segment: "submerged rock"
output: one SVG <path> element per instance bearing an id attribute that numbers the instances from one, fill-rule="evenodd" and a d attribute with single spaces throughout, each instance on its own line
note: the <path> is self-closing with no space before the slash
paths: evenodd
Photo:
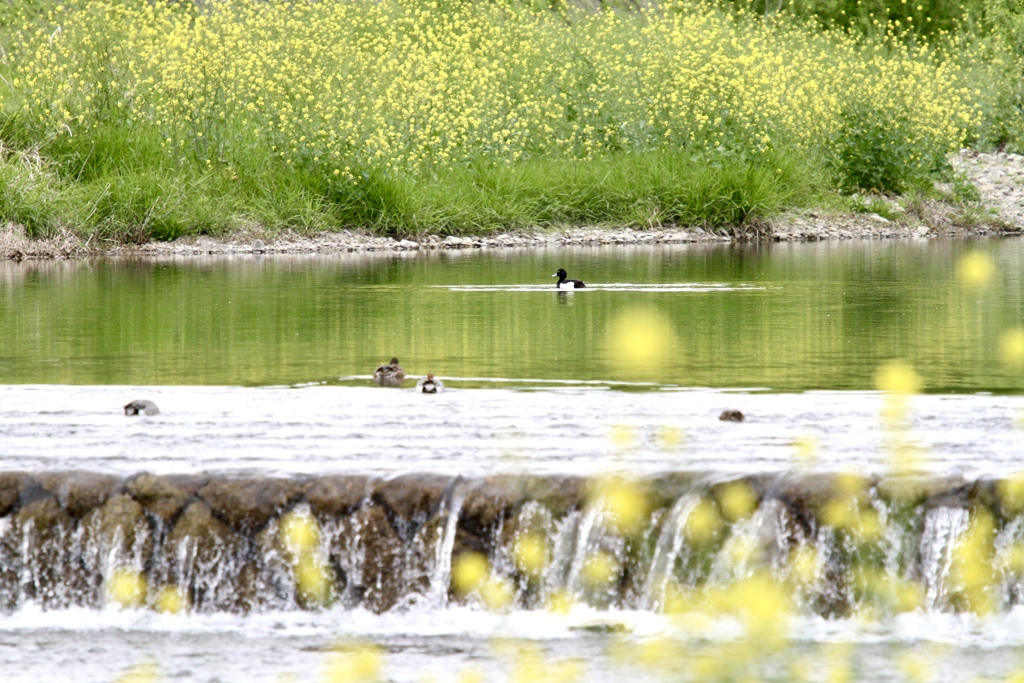
<path id="1" fill-rule="evenodd" d="M 17 507 L 22 496 L 22 493 L 33 481 L 29 475 L 19 472 L 0 472 L 0 517 L 4 517 Z"/>
<path id="2" fill-rule="evenodd" d="M 199 497 L 206 502 L 216 515 L 237 530 L 262 529 L 271 518 L 285 509 L 301 490 L 299 483 L 295 480 L 260 477 L 250 478 L 222 478 L 212 480 L 199 491 Z"/>
<path id="3" fill-rule="evenodd" d="M 88 472 L 65 472 L 40 475 L 36 478 L 42 487 L 56 496 L 61 506 L 72 516 L 77 518 L 102 505 L 121 487 L 121 479 L 115 476 Z"/>
<path id="4" fill-rule="evenodd" d="M 166 524 L 180 512 L 206 481 L 205 479 L 198 479 L 179 476 L 158 476 L 148 473 L 142 473 L 129 480 L 125 487 L 128 493 L 144 507 L 147 512 Z"/>
<path id="5" fill-rule="evenodd" d="M 450 476 L 430 474 L 411 474 L 400 476 L 378 483 L 373 493 L 373 501 L 384 509 L 399 535 L 406 540 L 411 539 L 423 524 L 438 511 L 455 478 Z"/>
<path id="6" fill-rule="evenodd" d="M 332 475 L 316 478 L 303 487 L 303 496 L 315 516 L 330 518 L 342 516 L 352 513 L 368 500 L 372 492 L 372 481 L 370 477 L 361 475 Z"/>

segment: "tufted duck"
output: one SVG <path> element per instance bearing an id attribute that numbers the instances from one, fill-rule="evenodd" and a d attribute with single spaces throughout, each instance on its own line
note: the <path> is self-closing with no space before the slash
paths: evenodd
<path id="1" fill-rule="evenodd" d="M 587 287 L 582 281 L 574 279 L 567 279 L 567 274 L 565 270 L 560 268 L 552 277 L 558 277 L 560 281 L 555 285 L 559 289 L 574 289 Z"/>

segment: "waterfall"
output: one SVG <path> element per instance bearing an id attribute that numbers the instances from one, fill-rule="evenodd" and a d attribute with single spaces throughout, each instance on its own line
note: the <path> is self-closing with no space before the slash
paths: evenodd
<path id="1" fill-rule="evenodd" d="M 675 503 L 667 515 L 663 523 L 654 548 L 651 564 L 645 583 L 646 607 L 650 609 L 659 610 L 665 607 L 666 592 L 674 571 L 676 562 L 685 547 L 685 525 L 691 513 L 700 500 L 698 496 L 691 494 L 685 494 Z"/>
<path id="2" fill-rule="evenodd" d="M 462 508 L 464 497 L 460 492 L 457 483 L 445 500 L 439 521 L 443 523 L 443 532 L 437 538 L 434 549 L 433 558 L 433 570 L 431 571 L 427 597 L 430 605 L 439 608 L 445 607 L 448 602 L 449 587 L 451 582 L 452 558 L 459 518 Z"/>
<path id="3" fill-rule="evenodd" d="M 1000 504 L 998 481 L 936 481 L 912 495 L 889 496 L 880 482 L 867 482 L 852 495 L 838 477 L 793 475 L 737 479 L 751 494 L 751 508 L 737 517 L 724 502 L 721 476 L 649 478 L 644 485 L 646 508 L 635 529 L 616 525 L 614 503 L 591 495 L 588 481 L 574 476 L 462 478 L 409 474 L 383 480 L 353 476 L 235 480 L 227 476 L 133 478 L 98 492 L 77 475 L 0 475 L 0 555 L 0 610 L 10 613 L 31 602 L 45 609 L 104 606 L 111 577 L 128 570 L 138 576 L 152 606 L 159 591 L 178 590 L 195 612 L 234 612 L 363 607 L 378 612 L 411 608 L 445 609 L 449 602 L 454 558 L 465 552 L 481 553 L 492 561 L 491 571 L 514 590 L 514 607 L 533 610 L 559 595 L 600 608 L 667 609 L 672 588 L 695 594 L 755 576 L 770 576 L 790 594 L 799 611 L 839 617 L 861 609 L 955 611 L 976 608 L 957 575 L 964 542 L 981 543 L 990 584 L 980 587 L 991 608 L 1006 609 L 1024 601 L 1019 565 L 1024 554 L 1024 515 Z M 307 551 L 310 566 L 300 566 L 281 537 L 281 526 L 290 514 L 309 521 L 317 544 Z M 523 538 L 541 539 L 544 565 L 528 572 L 517 559 L 515 546 Z M 299 584 L 311 569 L 327 586 L 311 600 Z M 4 481 L 18 481 L 17 496 L 4 494 Z M 691 522 L 707 526 L 704 538 L 692 536 Z M 73 494 L 56 496 L 46 486 Z"/>
<path id="4" fill-rule="evenodd" d="M 942 609 L 949 606 L 950 587 L 948 581 L 953 563 L 953 554 L 956 542 L 967 528 L 969 520 L 969 510 L 957 507 L 937 507 L 927 512 L 920 547 L 920 565 L 921 577 L 926 590 L 926 605 L 932 609 Z"/>

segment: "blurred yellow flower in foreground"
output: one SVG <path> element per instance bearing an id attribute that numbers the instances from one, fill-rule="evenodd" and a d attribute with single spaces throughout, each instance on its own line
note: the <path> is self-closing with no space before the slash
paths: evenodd
<path id="1" fill-rule="evenodd" d="M 877 389 L 892 394 L 905 395 L 921 393 L 922 385 L 920 378 L 911 366 L 902 360 L 894 360 L 881 365 L 874 374 L 874 385 Z"/>
<path id="2" fill-rule="evenodd" d="M 291 511 L 282 517 L 280 525 L 280 537 L 286 548 L 290 553 L 297 556 L 311 552 L 319 546 L 320 540 L 320 532 L 318 523 L 310 514 L 296 511 Z"/>
<path id="3" fill-rule="evenodd" d="M 583 673 L 583 668 L 580 662 L 576 660 L 550 660 L 545 657 L 543 651 L 534 647 L 523 647 L 513 654 L 513 666 L 509 680 L 513 683 L 569 683 L 581 680 Z"/>
<path id="4" fill-rule="evenodd" d="M 479 589 L 480 596 L 487 608 L 493 611 L 502 611 L 507 609 L 512 605 L 515 595 L 512 585 L 506 579 L 491 575 L 483 584 Z"/>
<path id="5" fill-rule="evenodd" d="M 341 645 L 330 653 L 324 667 L 321 678 L 322 683 L 374 683 L 382 680 L 383 662 L 383 654 L 378 646 L 366 644 Z"/>
<path id="6" fill-rule="evenodd" d="M 567 615 L 571 610 L 574 602 L 572 596 L 567 592 L 563 590 L 559 590 L 553 592 L 549 597 L 546 605 L 548 610 L 554 614 Z"/>
<path id="7" fill-rule="evenodd" d="M 536 577 L 542 573 L 547 563 L 547 543 L 543 535 L 532 533 L 522 535 L 516 539 L 513 549 L 513 554 L 518 569 L 529 576 Z"/>
<path id="8" fill-rule="evenodd" d="M 594 495 L 594 504 L 603 506 L 608 513 L 609 524 L 621 533 L 631 534 L 640 531 L 648 519 L 650 511 L 645 486 L 639 481 L 617 478 L 608 478 L 598 482 Z"/>
<path id="9" fill-rule="evenodd" d="M 1018 473 L 1017 475 L 1005 478 L 997 482 L 996 487 L 996 492 L 1000 503 L 1004 511 L 1009 514 L 1015 515 L 1020 513 L 1024 508 L 1024 473 Z"/>
<path id="10" fill-rule="evenodd" d="M 614 425 L 610 431 L 609 437 L 615 447 L 621 449 L 627 449 L 636 445 L 637 441 L 636 429 L 628 425 Z"/>
<path id="11" fill-rule="evenodd" d="M 1017 327 L 1006 331 L 1000 336 L 999 343 L 1000 359 L 1004 365 L 1014 368 L 1024 367 L 1024 328 Z"/>
<path id="12" fill-rule="evenodd" d="M 997 589 L 994 562 L 995 520 L 987 510 L 980 509 L 973 512 L 967 529 L 959 538 L 954 548 L 950 573 L 951 586 L 966 608 L 980 615 L 987 615 L 994 611 L 996 598 L 994 593 Z"/>
<path id="13" fill-rule="evenodd" d="M 808 467 L 814 464 L 818 457 L 819 443 L 818 437 L 814 435 L 804 435 L 799 437 L 795 440 L 793 445 L 795 450 L 794 455 L 798 465 Z"/>
<path id="14" fill-rule="evenodd" d="M 730 523 L 749 517 L 757 507 L 758 501 L 757 495 L 749 485 L 744 482 L 739 481 L 729 483 L 718 491 L 717 496 L 725 517 Z"/>
<path id="15" fill-rule="evenodd" d="M 723 520 L 713 504 L 707 500 L 702 498 L 695 506 L 685 522 L 684 533 L 687 540 L 697 545 L 702 545 L 716 539 L 723 528 Z"/>
<path id="16" fill-rule="evenodd" d="M 607 347 L 613 364 L 626 367 L 646 376 L 657 374 L 659 370 L 668 366 L 668 361 L 674 351 L 676 342 L 674 332 L 666 319 L 650 309 L 639 309 L 625 312 L 613 321 L 609 327 L 606 337 Z"/>
<path id="17" fill-rule="evenodd" d="M 471 666 L 461 670 L 457 678 L 458 683 L 486 683 L 487 679 L 485 672 L 480 668 L 475 666 Z"/>
<path id="18" fill-rule="evenodd" d="M 996 267 L 989 255 L 980 251 L 972 251 L 961 257 L 957 266 L 957 274 L 960 281 L 964 285 L 980 287 L 987 285 L 996 274 Z"/>
<path id="19" fill-rule="evenodd" d="M 182 589 L 176 586 L 164 586 L 158 592 L 153 600 L 153 606 L 158 612 L 169 614 L 178 614 L 188 609 L 189 604 L 188 597 Z"/>
<path id="20" fill-rule="evenodd" d="M 794 576 L 801 584 L 813 584 L 823 574 L 825 563 L 821 553 L 816 549 L 810 546 L 803 546 L 790 553 L 790 563 Z"/>
<path id="21" fill-rule="evenodd" d="M 319 556 L 321 533 L 318 521 L 306 510 L 296 510 L 289 512 L 281 518 L 279 528 L 279 537 L 291 565 L 295 582 L 298 601 L 305 607 L 323 607 L 329 605 L 335 597 L 334 591 L 335 577 L 334 570 Z"/>
<path id="22" fill-rule="evenodd" d="M 456 560 L 452 572 L 452 582 L 457 592 L 461 595 L 465 595 L 479 588 L 489 576 L 490 572 L 489 562 L 481 553 L 462 553 Z"/>
<path id="23" fill-rule="evenodd" d="M 125 567 L 121 567 L 114 570 L 106 580 L 106 594 L 109 601 L 116 603 L 125 608 L 132 608 L 141 606 L 145 602 L 147 591 L 147 579 L 140 571 Z"/>
<path id="24" fill-rule="evenodd" d="M 295 565 L 293 569 L 299 597 L 307 607 L 316 606 L 327 606 L 333 600 L 333 589 L 335 577 L 333 569 L 312 556 L 306 554 Z"/>
<path id="25" fill-rule="evenodd" d="M 660 447 L 665 450 L 668 451 L 677 449 L 683 445 L 685 437 L 683 430 L 677 427 L 669 426 L 663 426 L 658 430 L 657 439 Z"/>
<path id="26" fill-rule="evenodd" d="M 788 636 L 789 616 L 791 609 L 789 594 L 789 588 L 781 584 L 766 572 L 759 572 L 725 586 L 717 588 L 709 596 L 709 605 L 721 612 L 735 614 L 741 618 L 749 636 L 759 642 L 773 646 L 782 645 Z"/>
<path id="27" fill-rule="evenodd" d="M 909 683 L 924 683 L 933 679 L 934 675 L 934 671 L 931 664 L 921 653 L 908 651 L 901 654 L 898 663 L 898 667 L 903 676 L 903 680 Z"/>
<path id="28" fill-rule="evenodd" d="M 152 662 L 145 662 L 133 666 L 116 678 L 113 683 L 155 683 L 161 679 L 159 669 L 156 663 Z"/>
<path id="29" fill-rule="evenodd" d="M 609 585 L 618 575 L 620 568 L 618 561 L 610 553 L 599 551 L 587 556 L 582 569 L 582 577 L 586 585 L 592 588 L 600 588 Z"/>

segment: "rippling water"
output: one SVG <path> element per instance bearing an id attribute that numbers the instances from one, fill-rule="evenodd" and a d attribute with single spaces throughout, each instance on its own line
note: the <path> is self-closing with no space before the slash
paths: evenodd
<path id="1" fill-rule="evenodd" d="M 570 663 L 585 682 L 614 683 L 626 676 L 635 681 L 688 680 L 689 662 L 642 665 L 644 648 L 670 646 L 697 658 L 716 642 L 729 642 L 738 632 L 728 621 L 680 627 L 649 613 L 605 613 L 579 612 L 557 617 L 543 612 L 519 612 L 506 616 L 453 608 L 445 612 L 412 612 L 381 616 L 357 612 L 324 614 L 292 613 L 251 617 L 164 617 L 134 612 L 67 612 L 21 615 L 17 626 L 0 619 L 0 658 L 6 682 L 39 683 L 73 671 L 75 681 L 160 680 L 234 683 L 333 680 L 357 680 L 332 668 L 332 650 L 372 644 L 383 656 L 383 681 L 458 681 L 460 672 L 478 674 L 486 681 L 522 681 L 524 659 L 545 662 L 531 680 L 557 680 L 558 667 Z M 792 625 L 795 645 L 778 656 L 765 655 L 758 666 L 764 680 L 791 681 L 793 664 L 808 672 L 802 680 L 826 682 L 836 660 L 850 661 L 850 680 L 892 683 L 907 683 L 907 660 L 922 662 L 914 675 L 920 680 L 950 683 L 979 680 L 1005 680 L 1022 668 L 1024 613 L 1017 612 L 980 623 L 951 616 L 923 618 L 912 614 L 884 627 L 865 627 L 852 622 L 799 621 Z M 627 623 L 634 631 L 624 637 L 579 630 L 595 621 Z"/>
<path id="2" fill-rule="evenodd" d="M 672 471 L 706 471 L 749 474 L 804 467 L 885 474 L 891 463 L 891 439 L 883 421 L 884 397 L 876 392 L 819 392 L 797 393 L 675 389 L 627 391 L 598 386 L 523 384 L 527 388 L 453 389 L 438 395 L 422 395 L 411 389 L 340 386 L 310 386 L 298 388 L 158 387 L 15 385 L 0 387 L 0 440 L 7 469 L 100 470 L 124 475 L 143 470 L 159 473 L 253 470 L 280 473 L 368 472 L 438 472 L 470 476 L 506 472 L 593 474 L 619 468 L 642 474 Z M 899 437 L 921 449 L 923 466 L 932 473 L 975 476 L 1014 473 L 1020 468 L 1024 396 L 923 395 L 909 399 L 908 430 Z M 155 400 L 163 414 L 129 419 L 121 411 L 125 402 L 142 397 Z M 717 419 L 726 409 L 740 409 L 748 419 L 741 424 Z"/>
<path id="3" fill-rule="evenodd" d="M 0 383 L 159 385 L 289 385 L 365 375 L 395 355 L 410 373 L 466 378 L 654 383 L 686 387 L 763 387 L 778 391 L 873 389 L 872 374 L 881 363 L 900 357 L 916 367 L 927 391 L 1019 393 L 1024 389 L 1023 373 L 1000 363 L 999 338 L 1022 323 L 1024 239 L 973 243 L 933 240 L 737 246 L 678 245 L 655 248 L 595 248 L 380 255 L 23 263 L 0 263 Z M 608 334 L 624 316 L 641 310 L 659 323 L 667 335 L 661 359 L 654 367 L 640 367 L 616 357 Z M 987 252 L 998 270 L 989 288 L 962 287 L 956 276 L 958 259 L 972 248 Z M 585 290 L 557 293 L 551 274 L 559 266 L 592 284 Z"/>
<path id="4" fill-rule="evenodd" d="M 248 258 L 168 261 L 0 264 L 0 470 L 178 473 L 240 471 L 282 474 L 435 472 L 474 475 L 508 472 L 590 474 L 619 469 L 646 475 L 674 471 L 744 474 L 804 469 L 884 474 L 891 468 L 894 438 L 912 446 L 929 473 L 970 477 L 1014 474 L 1021 468 L 1024 373 L 1000 362 L 998 337 L 1023 322 L 1022 242 L 917 242 L 721 247 L 621 248 L 358 257 Z M 689 680 L 681 669 L 638 667 L 639 651 L 664 641 L 694 657 L 733 642 L 737 626 L 726 618 L 689 626 L 650 612 L 599 611 L 581 607 L 566 615 L 524 609 L 501 615 L 462 607 L 415 607 L 379 615 L 338 607 L 321 612 L 169 616 L 134 610 L 40 610 L 31 605 L 0 618 L 0 680 L 53 681 L 73 670 L 76 681 L 112 681 L 125 674 L 175 681 L 328 680 L 332 647 L 358 642 L 382 648 L 385 681 L 458 681 L 459 672 L 476 671 L 487 681 L 515 680 L 516 668 L 540 655 L 547 664 L 572 662 L 587 681 Z M 829 680 L 828 661 L 848 655 L 854 681 L 906 681 L 906 659 L 924 648 L 935 682 L 1007 677 L 1024 665 L 1024 614 L 1017 608 L 990 618 L 919 612 L 884 621 L 802 618 L 795 621 L 793 648 L 763 660 L 763 680 L 790 680 L 793 663 L 806 662 L 809 680 Z M 622 364 L 610 352 L 607 331 L 623 314 L 644 309 L 670 329 L 666 357 L 653 369 Z M 921 375 L 927 393 L 909 399 L 905 431 L 893 433 L 884 419 L 885 398 L 872 390 L 874 369 L 892 358 L 906 359 Z M 438 396 L 372 386 L 368 372 L 396 354 L 414 378 L 430 370 L 444 378 L 450 390 Z M 974 247 L 988 252 L 1000 271 L 987 289 L 964 288 L 955 279 L 957 258 Z M 558 266 L 589 282 L 585 291 L 557 294 L 549 277 Z M 163 411 L 156 417 L 126 418 L 121 407 L 136 397 L 154 400 Z M 723 409 L 740 409 L 748 418 L 740 424 L 717 420 Z M 625 626 L 627 635 L 595 634 L 593 625 Z"/>

